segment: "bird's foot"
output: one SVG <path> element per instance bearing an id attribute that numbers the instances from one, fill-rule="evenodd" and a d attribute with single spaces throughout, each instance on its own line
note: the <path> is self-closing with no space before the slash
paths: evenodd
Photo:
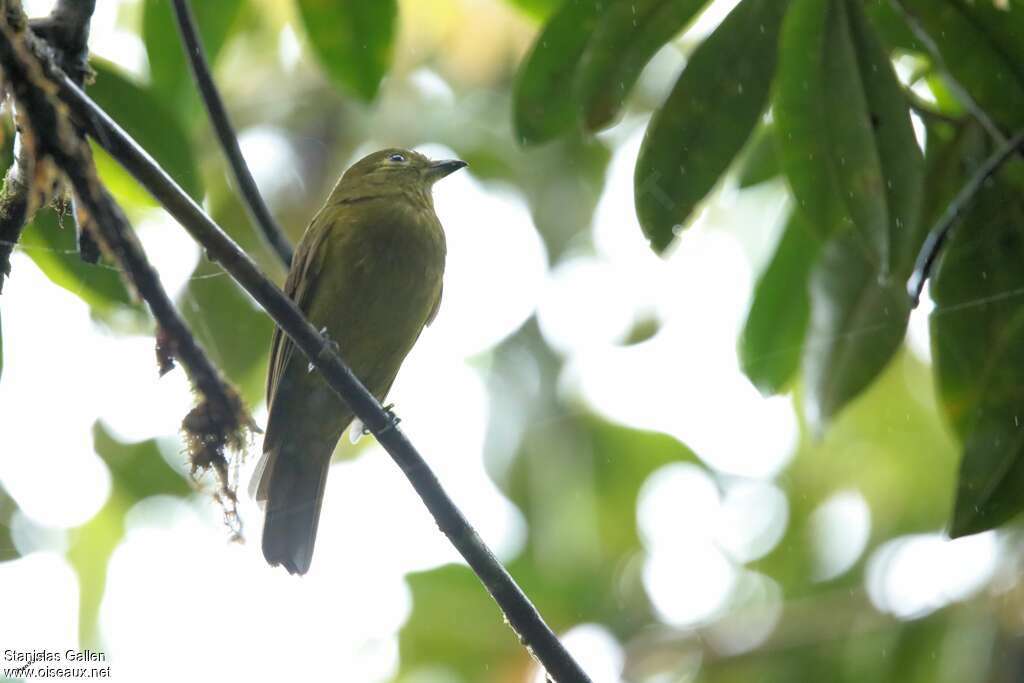
<path id="1" fill-rule="evenodd" d="M 382 407 L 388 419 L 388 425 L 381 431 L 384 433 L 398 427 L 402 420 L 394 411 L 395 405 L 393 402 Z"/>
<path id="2" fill-rule="evenodd" d="M 326 326 L 320 329 L 320 334 L 324 341 L 324 345 L 321 349 L 319 356 L 322 359 L 332 352 L 340 355 L 340 347 L 337 342 L 332 339 L 328 334 Z M 314 363 L 310 362 L 306 371 L 310 373 L 314 371 Z"/>
<path id="3" fill-rule="evenodd" d="M 351 424 L 349 430 L 349 436 L 351 443 L 355 444 L 363 436 L 370 436 L 372 432 L 359 418 L 355 418 Z M 381 433 L 385 433 L 397 427 L 401 420 L 394 412 L 394 404 L 387 404 L 383 409 L 388 419 L 388 425 L 383 429 Z"/>

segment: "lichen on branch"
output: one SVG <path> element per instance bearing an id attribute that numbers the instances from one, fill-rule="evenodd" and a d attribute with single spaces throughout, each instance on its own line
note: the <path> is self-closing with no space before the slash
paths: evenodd
<path id="1" fill-rule="evenodd" d="M 146 303 L 157 322 L 166 354 L 177 359 L 188 374 L 197 397 L 197 405 L 183 421 L 185 441 L 193 471 L 214 470 L 220 483 L 218 496 L 230 517 L 234 520 L 235 489 L 229 473 L 227 450 L 242 451 L 254 424 L 236 390 L 228 384 L 191 332 L 171 301 L 120 207 L 98 177 L 89 147 L 63 104 L 54 95 L 56 88 L 45 72 L 47 66 L 29 46 L 35 37 L 25 31 L 17 32 L 0 17 L 0 63 L 6 88 L 21 113 L 23 120 L 26 160 L 38 177 L 39 169 L 52 168 L 62 176 L 73 191 L 77 216 L 81 224 L 88 226 L 105 252 L 113 257 L 131 286 Z"/>

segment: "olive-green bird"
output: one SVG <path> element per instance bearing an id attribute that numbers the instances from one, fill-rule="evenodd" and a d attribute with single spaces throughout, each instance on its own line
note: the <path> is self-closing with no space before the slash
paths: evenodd
<path id="1" fill-rule="evenodd" d="M 417 152 L 389 148 L 364 157 L 345 172 L 299 242 L 284 289 L 315 326 L 337 344 L 342 357 L 378 401 L 385 398 L 402 363 L 425 326 L 432 321 L 440 305 L 446 250 L 444 233 L 433 206 L 431 191 L 434 182 L 467 165 L 461 161 L 432 161 Z M 272 340 L 267 391 L 269 412 L 262 457 L 253 478 L 253 494 L 265 507 L 262 553 L 271 565 L 282 565 L 291 573 L 305 574 L 310 567 L 328 467 L 336 443 L 355 417 L 286 336 L 277 329 Z"/>

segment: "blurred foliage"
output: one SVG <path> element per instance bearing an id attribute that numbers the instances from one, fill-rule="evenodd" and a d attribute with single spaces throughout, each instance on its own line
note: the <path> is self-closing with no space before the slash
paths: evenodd
<path id="1" fill-rule="evenodd" d="M 89 95 L 105 109 L 117 111 L 119 125 L 132 135 L 190 196 L 197 200 L 204 195 L 194 152 L 181 125 L 157 96 L 153 94 L 154 90 L 134 81 L 118 71 L 116 67 L 95 58 L 91 64 L 96 73 L 95 81 L 89 88 Z M 101 176 L 111 189 L 123 192 L 122 186 L 134 183 L 128 174 L 100 150 L 97 154 Z M 132 195 L 140 203 L 146 195 L 140 187 L 138 195 Z"/>
<path id="2" fill-rule="evenodd" d="M 372 100 L 380 87 L 380 83 L 390 65 L 397 11 L 397 0 L 383 0 L 340 3 L 329 0 L 298 0 L 300 14 L 312 48 L 329 75 L 342 87 L 364 100 Z"/>
<path id="3" fill-rule="evenodd" d="M 525 515 L 532 534 L 523 553 L 507 567 L 536 605 L 541 605 L 545 619 L 557 632 L 581 622 L 599 622 L 621 636 L 634 633 L 653 618 L 637 572 L 642 549 L 637 533 L 635 513 L 639 487 L 655 469 L 674 462 L 698 462 L 692 451 L 668 436 L 623 428 L 586 415 L 569 415 L 538 427 L 525 436 L 523 448 L 502 484 L 510 498 Z M 403 670 L 410 673 L 430 663 L 442 662 L 458 671 L 463 680 L 525 680 L 530 661 L 510 630 L 497 618 L 496 606 L 482 590 L 472 572 L 464 566 L 446 566 L 409 577 L 415 605 L 412 617 L 402 631 L 400 643 Z M 458 628 L 466 623 L 480 624 L 481 628 Z M 494 671 L 495 662 L 504 662 L 503 671 Z"/>
<path id="4" fill-rule="evenodd" d="M 913 619 L 897 618 L 865 593 L 879 549 L 894 539 L 948 528 L 958 536 L 1006 524 L 1023 506 L 1022 394 L 1024 163 L 1006 165 L 964 213 L 933 278 L 930 366 L 902 349 L 911 310 L 904 284 L 926 233 L 973 172 L 997 146 L 989 122 L 1006 135 L 1024 124 L 1024 6 L 1017 0 L 742 0 L 704 35 L 691 30 L 711 0 L 515 0 L 443 5 L 435 25 L 403 25 L 410 3 L 219 0 L 191 3 L 232 118 L 241 130 L 270 131 L 285 142 L 277 177 L 259 177 L 271 206 L 294 241 L 349 159 L 369 146 L 439 144 L 452 148 L 490 188 L 510 188 L 524 199 L 552 262 L 597 250 L 590 227 L 614 151 L 629 131 L 645 126 L 633 190 L 639 228 L 657 251 L 669 251 L 712 198 L 739 188 L 749 194 L 783 188 L 790 198 L 785 222 L 756 281 L 736 351 L 746 377 L 766 396 L 786 392 L 803 408 L 795 456 L 772 481 L 788 503 L 782 539 L 756 559 L 728 559 L 739 576 L 779 588 L 782 611 L 763 639 L 744 648 L 721 647 L 720 631 L 745 619 L 740 588 L 723 609 L 696 626 L 677 627 L 651 603 L 643 576 L 647 552 L 635 514 L 642 486 L 662 466 L 683 462 L 697 466 L 723 495 L 745 479 L 716 469 L 674 437 L 615 424 L 573 401 L 559 385 L 575 369 L 539 334 L 535 320 L 477 360 L 488 371 L 494 410 L 486 454 L 490 474 L 522 514 L 529 534 L 508 568 L 556 630 L 599 623 L 624 645 L 628 681 L 1020 681 L 1022 590 L 989 589 Z M 256 235 L 230 181 L 198 101 L 167 0 L 141 0 L 135 22 L 149 70 L 92 59 L 98 76 L 88 91 L 279 282 L 284 274 Z M 533 664 L 468 568 L 447 565 L 408 576 L 414 606 L 399 636 L 401 681 L 526 681 Z M 137 502 L 155 495 L 189 496 L 189 481 L 167 464 L 160 441 L 122 443 L 97 421 L 93 446 L 112 474 L 112 494 L 94 518 L 69 533 L 67 556 L 80 580 L 82 646 L 96 643 L 108 561 L 125 533 L 125 515 Z M 253 407 L 262 400 L 271 322 L 217 266 L 203 257 L 175 296 L 183 314 L 213 358 Z M 84 300 L 96 320 L 113 329 L 142 329 L 142 311 L 111 264 L 86 265 L 77 255 L 72 221 L 47 207 L 29 225 L 19 246 L 50 280 Z M 817 513 L 837 493 L 860 494 L 870 513 L 866 546 L 841 573 L 821 579 L 816 565 Z M 134 220 L 157 205 L 114 161 L 96 149 L 100 174 Z M 632 353 L 659 342 L 667 322 L 648 314 L 618 341 Z M 15 502 L 0 488 L 0 561 L 16 558 Z M 511 35 L 534 22 L 537 36 L 502 47 L 477 22 L 500 10 Z M 659 84 L 658 52 L 686 61 L 679 73 Z M 297 67 L 286 50 L 290 30 L 298 37 Z M 456 51 L 473 78 L 445 58 Z M 1008 565 L 1016 582 L 1020 561 L 1011 551 Z"/>
<path id="5" fill-rule="evenodd" d="M 758 280 L 739 344 L 739 356 L 744 372 L 763 394 L 772 395 L 783 391 L 798 370 L 810 314 L 808 287 L 811 268 L 820 249 L 820 243 L 811 236 L 810 230 L 799 213 L 795 212 L 789 218 L 774 254 Z"/>
<path id="6" fill-rule="evenodd" d="M 1008 520 L 1020 510 L 1019 494 L 1024 484 L 1024 444 L 1021 440 L 1021 407 L 1024 403 L 1021 382 L 1015 370 L 1023 367 L 1024 313 L 1016 298 L 1024 289 L 1024 273 L 1019 266 L 1024 253 L 1024 202 L 1017 187 L 1008 181 L 1012 166 L 994 180 L 985 186 L 948 245 L 932 289 L 936 307 L 931 317 L 937 374 L 943 406 L 955 430 L 965 443 L 952 535 L 964 535 L 991 528 Z M 951 143 L 971 154 L 970 143 L 981 146 L 972 153 L 987 151 L 985 141 L 966 134 Z"/>
<path id="7" fill-rule="evenodd" d="M 44 274 L 53 282 L 79 297 L 91 307 L 93 315 L 99 318 L 107 318 L 133 304 L 133 299 L 117 269 L 107 264 L 89 264 L 78 257 L 75 232 L 71 216 L 61 216 L 53 208 L 46 208 L 38 212 L 23 234 L 19 244 Z"/>
<path id="8" fill-rule="evenodd" d="M 689 216 L 696 205 L 714 186 L 753 130 L 765 105 L 775 68 L 777 34 L 788 3 L 778 0 L 746 0 L 734 10 L 694 52 L 663 106 L 652 118 L 637 161 L 634 179 L 637 215 L 654 249 L 664 250 L 683 226 L 679 218 Z M 722 69 L 728 70 L 730 78 L 721 78 Z"/>
<path id="9" fill-rule="evenodd" d="M 148 497 L 158 495 L 187 496 L 192 490 L 184 478 L 164 461 L 156 441 L 150 440 L 134 443 L 123 443 L 114 438 L 101 423 L 97 422 L 93 427 L 94 449 L 109 468 L 112 482 L 110 495 L 105 504 L 91 520 L 71 532 L 68 558 L 77 574 L 80 586 L 80 640 L 84 646 L 100 644 L 97 619 L 106 583 L 107 567 L 111 554 L 120 542 L 124 533 L 124 516 L 134 504 Z"/>
<path id="10" fill-rule="evenodd" d="M 762 124 L 754 132 L 742 157 L 737 180 L 739 188 L 748 188 L 770 180 L 778 176 L 781 172 L 779 157 L 775 135 L 774 124 Z"/>
<path id="11" fill-rule="evenodd" d="M 176 26 L 171 3 L 164 0 L 144 0 L 141 32 L 148 59 L 152 89 L 171 111 L 188 112 L 190 106 L 198 106 L 199 100 Z M 229 31 L 236 20 L 244 3 L 240 0 L 219 0 L 215 2 L 193 2 L 190 6 L 199 31 L 204 50 L 209 59 L 215 62 L 229 35 Z"/>
<path id="12" fill-rule="evenodd" d="M 769 3 L 741 0 L 716 29 L 693 49 L 676 84 L 650 120 L 635 172 L 635 205 L 641 226 L 656 251 L 666 250 L 739 155 L 739 185 L 748 188 L 783 172 L 795 202 L 794 216 L 757 287 L 739 349 L 744 371 L 765 394 L 785 390 L 800 364 L 806 415 L 819 431 L 874 382 L 900 348 L 912 308 L 904 289 L 927 231 L 960 185 L 943 187 L 951 165 L 964 166 L 966 158 L 934 142 L 948 135 L 941 127 L 969 125 L 964 112 L 981 112 L 982 124 L 1012 131 L 1024 123 L 1024 8 L 1018 3 L 906 0 L 788 0 Z M 534 144 L 575 128 L 591 131 L 615 122 L 641 68 L 659 48 L 685 30 L 702 2 L 569 2 L 546 26 L 522 69 L 521 81 L 547 81 L 547 87 L 519 91 L 515 118 L 521 141 Z M 976 409 L 984 417 L 957 428 L 965 444 L 965 462 L 953 527 L 957 534 L 989 529 L 1024 509 L 1011 463 L 1017 463 L 1012 386 L 1020 383 L 1018 373 L 1000 374 L 1006 388 L 992 387 L 979 364 L 960 372 L 960 393 L 991 397 L 999 404 Z M 965 261 L 953 287 L 958 302 L 1017 290 L 997 275 L 984 280 L 984 293 L 960 286 L 968 275 L 995 271 L 1016 277 L 1010 261 Z M 970 354 L 969 348 L 992 350 L 992 344 L 980 345 L 967 316 L 953 316 L 953 327 L 933 324 L 946 358 Z M 911 54 L 926 70 L 931 104 L 920 105 L 893 65 L 894 51 Z M 929 126 L 927 157 L 921 154 L 911 122 L 911 106 L 935 108 L 919 114 Z M 1004 225 L 1008 235 L 1020 234 L 1022 217 L 1007 208 L 983 223 Z M 994 196 L 1019 196 L 1022 189 L 1018 175 L 1006 168 Z M 1000 335 L 1015 335 L 1006 315 L 985 323 Z M 940 262 L 935 282 L 950 282 L 942 271 L 958 261 L 951 257 Z M 936 366 L 945 397 L 951 380 L 940 362 Z M 822 244 L 814 246 L 795 225 L 803 222 Z M 772 85 L 767 123 L 755 128 Z M 999 368 L 1016 367 L 1010 360 L 987 358 Z M 958 415 L 971 414 L 972 404 L 959 404 Z M 568 80 L 580 87 L 555 87 Z"/>

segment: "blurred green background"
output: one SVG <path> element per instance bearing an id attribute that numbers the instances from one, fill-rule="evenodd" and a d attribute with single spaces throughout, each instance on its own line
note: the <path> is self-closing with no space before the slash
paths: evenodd
<path id="1" fill-rule="evenodd" d="M 856 320 L 805 342 L 808 271 L 818 247 L 782 241 L 794 203 L 773 151 L 731 130 L 736 149 L 696 196 L 674 198 L 694 209 L 685 229 L 653 234 L 634 209 L 634 169 L 643 144 L 648 124 L 685 65 L 737 2 L 636 2 L 623 15 L 688 17 L 644 49 L 620 117 L 605 131 L 586 135 L 560 107 L 558 78 L 533 95 L 553 103 L 533 124 L 512 114 L 525 85 L 516 77 L 555 0 L 404 0 L 395 4 L 322 0 L 206 0 L 192 2 L 218 82 L 257 182 L 294 242 L 348 163 L 380 146 L 403 146 L 469 161 L 469 172 L 437 186 L 437 210 L 448 231 L 450 254 L 442 313 L 414 350 L 391 396 L 408 432 L 467 515 L 596 682 L 769 681 L 1017 681 L 1024 675 L 1024 614 L 1019 533 L 1014 525 L 950 542 L 947 533 L 961 449 L 947 417 L 955 407 L 933 381 L 930 335 L 946 324 L 967 338 L 991 322 L 977 304 L 1020 294 L 1012 260 L 987 288 L 969 284 L 993 262 L 984 260 L 910 316 L 859 386 L 829 408 L 828 423 L 804 419 L 808 385 L 795 373 L 802 352 L 874 330 Z M 114 680 L 323 680 L 446 683 L 540 681 L 540 674 L 474 576 L 454 555 L 385 453 L 369 439 L 338 446 L 312 572 L 299 581 L 262 565 L 257 508 L 243 502 L 246 544 L 230 544 L 208 482 L 190 483 L 176 429 L 192 400 L 180 369 L 158 380 L 151 323 L 109 264 L 87 266 L 77 257 L 71 224 L 46 208 L 25 231 L 0 301 L 3 323 L 0 416 L 0 647 L 93 647 L 109 653 Z M 87 89 L 279 283 L 285 274 L 247 220 L 191 82 L 167 0 L 98 1 L 90 42 L 97 78 Z M 98 164 L 192 328 L 261 421 L 271 323 L 114 162 L 97 149 Z M 934 120 L 964 115 L 933 61 L 884 3 L 868 2 L 869 16 L 894 52 L 895 73 L 935 111 L 912 117 L 919 142 L 953 144 L 963 127 Z M 1021 5 L 976 1 L 1006 18 L 1002 47 L 948 58 L 994 75 L 979 55 L 1005 57 L 1007 73 L 1024 80 L 1010 37 L 1024 37 Z M 749 302 L 767 280 L 775 293 L 758 343 L 747 343 Z M 1006 196 L 1023 196 L 1011 177 L 972 226 L 1001 225 L 1018 238 L 1021 224 L 990 208 Z M 924 215 L 936 216 L 953 189 L 926 189 Z M 738 77 L 725 62 L 714 75 L 729 88 Z M 606 7 L 569 0 L 565 7 L 591 14 Z M 1020 387 L 1009 381 L 1000 395 L 1015 406 Z M 25 2 L 31 16 L 46 14 L 52 2 Z M 775 257 L 780 242 L 795 256 L 784 265 Z M 770 128 L 758 108 L 749 125 Z M 238 468 L 244 486 L 254 457 Z M 934 305 L 949 307 L 928 327 Z"/>

